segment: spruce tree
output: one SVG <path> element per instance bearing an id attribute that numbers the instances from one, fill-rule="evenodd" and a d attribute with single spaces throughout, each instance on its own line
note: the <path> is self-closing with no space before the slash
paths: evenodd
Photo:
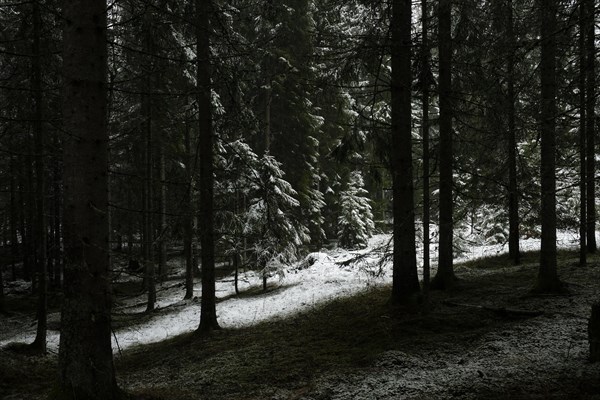
<path id="1" fill-rule="evenodd" d="M 354 171 L 350 173 L 346 189 L 340 192 L 339 196 L 340 208 L 340 214 L 338 218 L 338 241 L 340 246 L 346 248 L 361 248 L 367 246 L 368 240 L 372 235 L 374 231 L 374 226 L 372 210 L 370 199 L 366 196 L 368 193 L 364 188 L 364 182 L 363 177 L 360 171 Z"/>

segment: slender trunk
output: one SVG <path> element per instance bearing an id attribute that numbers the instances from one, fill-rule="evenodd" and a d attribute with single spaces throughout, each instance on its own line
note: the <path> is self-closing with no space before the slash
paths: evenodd
<path id="1" fill-rule="evenodd" d="M 397 304 L 409 302 L 420 289 L 417 272 L 414 215 L 414 195 L 412 165 L 412 122 L 411 91 L 412 84 L 411 61 L 411 0 L 394 0 L 392 4 L 392 19 L 391 23 L 392 47 L 392 75 L 391 80 L 392 132 L 391 148 L 392 158 L 394 237 L 392 302 Z"/>
<path id="2" fill-rule="evenodd" d="M 270 80 L 266 83 L 265 96 L 265 140 L 264 144 L 265 148 L 264 154 L 269 154 L 271 145 L 271 113 L 272 93 L 271 84 Z"/>
<path id="3" fill-rule="evenodd" d="M 579 137 L 580 179 L 579 183 L 580 195 L 579 251 L 579 264 L 584 267 L 587 262 L 587 228 L 586 179 L 586 92 L 586 49 L 585 45 L 586 23 L 586 12 L 583 0 L 579 5 L 579 79 L 578 84 L 580 108 Z"/>
<path id="4" fill-rule="evenodd" d="M 28 178 L 27 176 L 24 183 L 23 179 L 19 181 L 18 197 L 19 223 L 19 228 L 21 239 L 21 245 L 23 268 L 23 278 L 26 282 L 31 280 L 31 267 L 29 261 L 30 249 L 29 240 L 30 230 L 27 223 L 27 192 L 28 186 L 27 182 Z M 24 177 L 26 161 L 19 164 L 20 176 Z M 24 158 L 28 160 L 28 157 Z"/>
<path id="5" fill-rule="evenodd" d="M 423 293 L 428 297 L 430 282 L 430 202 L 430 170 L 429 131 L 429 81 L 430 65 L 429 60 L 428 13 L 427 0 L 421 0 L 422 20 L 422 89 L 422 115 L 423 177 Z"/>
<path id="6" fill-rule="evenodd" d="M 59 352 L 59 380 L 56 390 L 56 397 L 68 399 L 115 400 L 121 397 L 116 381 L 111 348 L 111 321 L 110 274 L 108 216 L 108 136 L 106 126 L 107 67 L 106 3 L 102 1 L 73 0 L 64 3 L 63 12 L 64 27 L 63 42 L 63 112 L 65 136 L 64 151 L 64 233 L 66 269 Z"/>
<path id="7" fill-rule="evenodd" d="M 145 231 L 144 237 L 145 245 L 144 261 L 145 269 L 145 276 L 147 295 L 147 305 L 146 312 L 154 311 L 156 298 L 155 273 L 155 268 L 153 256 L 153 236 L 152 189 L 152 123 L 151 116 L 147 114 L 145 133 L 145 139 L 146 143 L 145 152 L 145 187 L 144 200 L 145 222 L 144 221 Z M 150 108 L 149 103 L 145 106 Z M 147 102 L 151 101 L 147 98 Z"/>
<path id="8" fill-rule="evenodd" d="M 452 106 L 452 55 L 451 16 L 452 0 L 440 0 L 438 9 L 439 61 L 439 85 L 440 111 L 439 124 L 440 138 L 439 161 L 440 170 L 439 187 L 439 253 L 437 274 L 432 282 L 432 287 L 444 289 L 453 285 L 455 278 L 453 267 L 453 198 L 452 190 L 453 180 L 453 136 L 452 119 L 453 115 Z"/>
<path id="9" fill-rule="evenodd" d="M 131 260 L 133 256 L 134 238 L 134 220 L 133 222 L 129 216 L 126 221 L 127 239 L 127 256 L 128 260 Z M 132 192 L 131 188 L 126 188 L 126 193 L 127 205 L 132 206 L 133 202 Z"/>
<path id="10" fill-rule="evenodd" d="M 238 238 L 234 238 L 234 249 L 235 251 L 233 255 L 234 277 L 234 287 L 236 295 L 239 295 L 239 267 L 241 263 L 241 257 L 240 253 L 241 253 L 239 246 Z M 240 192 L 236 187 L 235 194 L 234 211 L 235 215 L 239 215 L 240 211 Z M 243 235 L 243 231 L 241 234 Z"/>
<path id="11" fill-rule="evenodd" d="M 236 253 L 233 260 L 234 266 L 234 287 L 236 295 L 239 295 L 239 274 L 240 258 L 240 254 Z"/>
<path id="12" fill-rule="evenodd" d="M 54 231 L 53 241 L 54 274 L 54 281 L 53 283 L 55 287 L 62 287 L 63 271 L 63 266 L 61 248 L 62 238 L 61 225 L 61 214 L 62 216 L 61 201 L 62 196 L 61 189 L 61 171 L 57 160 L 55 160 L 54 171 L 53 194 L 54 194 L 53 205 L 54 212 L 53 213 L 53 233 Z"/>
<path id="13" fill-rule="evenodd" d="M 587 122 L 586 127 L 587 149 L 587 248 L 589 253 L 594 253 L 597 248 L 595 230 L 596 223 L 595 190 L 595 158 L 596 154 L 595 127 L 596 120 L 595 115 L 596 94 L 595 81 L 595 0 L 584 0 L 587 5 L 587 15 L 588 17 L 586 41 L 587 46 L 586 85 L 586 114 Z"/>
<path id="14" fill-rule="evenodd" d="M 185 209 L 183 221 L 184 237 L 184 254 L 186 266 L 186 277 L 185 282 L 186 292 L 184 298 L 189 299 L 193 298 L 194 275 L 194 263 L 192 243 L 193 241 L 193 204 L 192 200 L 193 180 L 194 175 L 192 171 L 193 164 L 192 157 L 192 149 L 189 122 L 189 114 L 186 120 L 184 134 L 185 152 L 184 161 L 185 159 L 186 177 L 187 184 L 185 188 L 184 199 L 184 205 Z"/>
<path id="15" fill-rule="evenodd" d="M 154 312 L 156 299 L 155 270 L 153 251 L 154 246 L 153 239 L 154 235 L 153 222 L 153 125 L 153 109 L 152 82 L 151 75 L 153 71 L 152 61 L 149 60 L 146 67 L 144 82 L 144 92 L 142 96 L 144 119 L 144 133 L 145 151 L 144 156 L 145 176 L 144 183 L 145 187 L 144 194 L 144 260 L 145 272 L 144 277 L 147 293 L 147 303 L 146 312 Z M 152 44 L 150 16 L 147 14 L 151 11 L 147 10 L 144 16 L 145 33 L 143 46 L 148 58 L 152 53 L 153 48 Z"/>
<path id="16" fill-rule="evenodd" d="M 265 145 L 264 154 L 267 155 L 270 153 L 271 143 L 271 114 L 272 94 L 272 90 L 271 86 L 272 84 L 270 74 L 269 76 L 268 59 L 265 63 L 266 75 L 267 82 L 265 84 L 265 122 L 264 147 Z M 262 270 L 262 281 L 263 291 L 267 291 L 268 281 L 268 275 L 265 264 Z M 268 204 L 266 193 L 264 198 L 265 204 Z M 267 219 L 270 221 L 270 218 Z"/>
<path id="17" fill-rule="evenodd" d="M 557 24 L 557 9 L 556 0 L 540 0 L 541 30 L 541 61 L 540 65 L 541 81 L 541 217 L 541 228 L 542 226 L 540 261 L 536 290 L 543 292 L 550 292 L 560 290 L 560 285 L 557 273 L 556 246 L 556 187 L 555 164 L 556 142 L 555 132 L 556 110 L 556 39 L 555 35 Z"/>
<path id="18" fill-rule="evenodd" d="M 508 15 L 507 30 L 509 52 L 507 60 L 508 98 L 508 168 L 509 180 L 508 184 L 509 210 L 509 256 L 515 265 L 520 264 L 519 225 L 519 193 L 517 177 L 517 145 L 515 119 L 515 51 L 516 47 L 513 22 L 513 5 L 512 0 L 507 0 L 506 6 Z"/>
<path id="19" fill-rule="evenodd" d="M 33 126 L 34 142 L 35 192 L 35 239 L 36 247 L 35 256 L 38 287 L 38 300 L 36 316 L 37 321 L 36 337 L 31 346 L 41 353 L 46 353 L 47 315 L 47 292 L 46 235 L 45 200 L 45 183 L 44 144 L 42 128 L 43 107 L 42 100 L 41 59 L 40 37 L 41 33 L 41 20 L 39 0 L 33 0 L 33 24 L 34 36 L 33 40 L 32 91 L 34 98 L 34 121 Z"/>
<path id="20" fill-rule="evenodd" d="M 35 213 L 34 167 L 34 147 L 31 138 L 27 137 L 28 154 L 25 158 L 26 166 L 26 183 L 25 192 L 26 209 L 25 224 L 27 239 L 27 247 L 24 252 L 24 266 L 26 270 L 26 275 L 31 279 L 31 289 L 33 294 L 37 293 L 37 285 L 36 262 L 35 253 L 37 248 L 35 238 Z"/>
<path id="21" fill-rule="evenodd" d="M 199 120 L 198 133 L 199 140 L 200 180 L 200 213 L 202 221 L 199 232 L 201 245 L 202 283 L 201 317 L 198 331 L 203 334 L 219 328 L 216 311 L 215 277 L 214 240 L 214 220 L 213 197 L 214 184 L 213 167 L 213 135 L 211 101 L 210 50 L 209 37 L 210 33 L 209 14 L 212 5 L 209 0 L 196 0 L 195 3 L 197 16 L 196 20 L 197 58 L 197 80 Z"/>
<path id="22" fill-rule="evenodd" d="M 166 247 L 167 229 L 166 208 L 167 196 L 165 180 L 166 180 L 166 164 L 163 146 L 164 144 L 162 138 L 161 139 L 158 148 L 159 180 L 159 190 L 160 194 L 159 199 L 159 240 L 157 244 L 158 250 L 158 268 L 159 278 L 161 281 L 165 278 L 166 272 L 167 251 Z"/>
<path id="23" fill-rule="evenodd" d="M 4 284 L 3 269 L 1 265 L 0 266 L 0 313 L 5 313 L 6 311 L 5 303 Z"/>
<path id="24" fill-rule="evenodd" d="M 17 232 L 18 218 L 19 218 L 17 206 L 17 185 L 16 176 L 17 172 L 15 166 L 14 156 L 11 153 L 10 160 L 10 216 L 11 246 L 11 257 L 12 279 L 14 282 L 17 278 L 16 269 L 16 265 L 19 254 L 19 245 Z M 11 144 L 11 152 L 12 150 L 12 142 Z"/>

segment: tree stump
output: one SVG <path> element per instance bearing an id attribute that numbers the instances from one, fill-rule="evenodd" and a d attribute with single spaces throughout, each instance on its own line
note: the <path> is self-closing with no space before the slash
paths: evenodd
<path id="1" fill-rule="evenodd" d="M 590 318 L 588 324 L 588 337 L 590 348 L 590 361 L 595 362 L 600 361 L 600 301 L 592 305 L 592 310 Z"/>

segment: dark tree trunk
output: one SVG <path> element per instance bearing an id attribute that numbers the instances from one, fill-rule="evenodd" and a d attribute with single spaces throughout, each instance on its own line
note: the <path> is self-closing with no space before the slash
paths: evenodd
<path id="1" fill-rule="evenodd" d="M 438 269 L 435 277 L 432 282 L 432 288 L 444 289 L 453 285 L 456 279 L 453 268 L 453 197 L 452 190 L 453 180 L 452 176 L 453 162 L 452 99 L 452 53 L 451 16 L 452 0 L 440 0 L 438 12 L 439 58 L 439 89 L 440 107 L 439 128 L 440 132 L 439 165 L 440 170 L 439 187 L 439 248 Z"/>
<path id="2" fill-rule="evenodd" d="M 35 267 L 35 254 L 36 250 L 35 235 L 35 207 L 34 184 L 34 148 L 28 136 L 27 143 L 29 153 L 25 158 L 26 179 L 25 192 L 25 205 L 24 228 L 26 235 L 26 245 L 24 251 L 24 264 L 25 274 L 31 281 L 31 288 L 34 295 L 37 291 L 37 279 Z"/>
<path id="3" fill-rule="evenodd" d="M 393 0 L 392 8 L 391 33 L 392 37 L 391 48 L 392 73 L 391 80 L 391 106 L 392 112 L 391 151 L 393 190 L 393 215 L 394 221 L 393 228 L 394 242 L 393 265 L 392 301 L 397 304 L 409 302 L 420 289 L 417 272 L 414 217 L 414 198 L 412 158 L 412 118 L 411 95 L 412 82 L 411 63 L 411 0 Z"/>
<path id="4" fill-rule="evenodd" d="M 264 150 L 264 154 L 267 155 L 270 153 L 271 145 L 271 110 L 273 93 L 272 92 L 272 82 L 270 74 L 268 58 L 265 62 L 265 73 L 266 77 L 265 88 L 265 115 Z M 263 292 L 267 290 L 268 282 L 267 266 L 263 264 L 262 281 Z M 263 201 L 268 205 L 267 195 L 265 192 Z M 270 216 L 266 219 L 269 221 L 271 220 Z"/>
<path id="5" fill-rule="evenodd" d="M 127 256 L 130 261 L 133 257 L 134 237 L 134 229 L 133 227 L 134 223 L 131 218 L 127 218 L 127 229 L 126 227 L 127 233 Z M 127 204 L 130 205 L 133 203 L 132 191 L 131 187 L 126 189 L 127 197 Z"/>
<path id="6" fill-rule="evenodd" d="M 541 247 L 539 271 L 535 290 L 542 292 L 553 292 L 561 289 L 561 285 L 557 275 L 556 244 L 556 186 L 555 165 L 556 143 L 555 131 L 556 109 L 556 47 L 557 7 L 556 0 L 540 0 L 541 32 L 541 61 L 540 65 L 541 81 L 541 219 Z"/>
<path id="7" fill-rule="evenodd" d="M 26 184 L 27 176 L 24 181 L 22 178 L 19 182 L 18 191 L 18 206 L 19 230 L 21 238 L 21 254 L 23 265 L 23 278 L 26 282 L 31 280 L 30 271 L 31 267 L 29 263 L 29 254 L 30 250 L 29 241 L 29 230 L 27 226 L 27 214 L 26 210 L 27 206 L 26 192 L 28 185 Z M 19 163 L 19 170 L 20 176 L 24 176 L 25 163 Z"/>
<path id="8" fill-rule="evenodd" d="M 199 139 L 200 181 L 200 214 L 202 223 L 200 225 L 201 262 L 202 266 L 201 272 L 202 286 L 201 317 L 198 331 L 203 334 L 219 328 L 216 311 L 215 279 L 213 193 L 214 187 L 213 164 L 213 136 L 211 100 L 210 54 L 209 39 L 210 33 L 209 14 L 212 3 L 208 0 L 196 0 L 195 4 L 196 8 L 197 68 L 197 84 L 198 96 L 197 100 L 199 113 L 199 130 L 198 135 Z"/>
<path id="9" fill-rule="evenodd" d="M 0 313 L 4 313 L 6 311 L 5 304 L 4 284 L 3 270 L 3 266 L 0 265 Z"/>
<path id="10" fill-rule="evenodd" d="M 579 172 L 580 206 L 579 235 L 579 264 L 584 267 L 587 262 L 587 228 L 586 179 L 586 103 L 586 49 L 585 45 L 586 23 L 586 11 L 584 3 L 580 1 L 579 7 L 579 82 L 578 80 L 580 121 L 579 122 L 579 154 L 580 168 Z"/>
<path id="11" fill-rule="evenodd" d="M 184 204 L 185 210 L 183 219 L 184 239 L 184 254 L 186 266 L 186 277 L 185 282 L 186 292 L 184 298 L 189 299 L 193 298 L 194 278 L 194 262 L 192 242 L 193 242 L 193 208 L 192 195 L 194 174 L 193 173 L 192 148 L 189 121 L 189 115 L 186 121 L 184 134 L 185 152 L 185 156 L 186 178 L 187 182 L 184 195 Z"/>
<path id="12" fill-rule="evenodd" d="M 596 96 L 595 81 L 595 11 L 595 0 L 582 0 L 587 6 L 587 16 L 589 19 L 586 24 L 587 32 L 586 38 L 587 50 L 587 62 L 586 68 L 587 72 L 586 81 L 586 114 L 587 122 L 586 127 L 587 149 L 587 246 L 588 252 L 595 253 L 597 248 L 595 230 L 596 223 L 595 190 L 595 158 L 596 154 L 595 127 L 596 122 L 595 113 Z"/>
<path id="13" fill-rule="evenodd" d="M 63 267 L 61 248 L 62 239 L 61 224 L 61 214 L 62 216 L 61 201 L 62 196 L 61 189 L 61 181 L 62 177 L 58 160 L 55 160 L 54 171 L 54 179 L 53 186 L 54 202 L 53 207 L 54 211 L 53 216 L 53 248 L 52 255 L 54 259 L 54 278 L 53 285 L 56 287 L 62 287 Z M 58 150 L 58 142 L 56 147 Z"/>
<path id="14" fill-rule="evenodd" d="M 35 258 L 35 268 L 37 277 L 38 297 L 36 316 L 37 322 L 36 337 L 31 346 L 37 352 L 46 353 L 47 317 L 47 276 L 46 253 L 46 238 L 45 197 L 45 183 L 44 146 L 42 121 L 43 115 L 41 71 L 41 50 L 40 46 L 41 26 L 41 20 L 39 0 L 33 0 L 33 25 L 34 35 L 33 40 L 32 89 L 34 108 L 34 119 L 33 124 L 34 144 L 35 192 L 35 241 L 36 245 Z"/>
<path id="15" fill-rule="evenodd" d="M 142 96 L 142 106 L 144 122 L 144 140 L 145 144 L 144 161 L 145 172 L 144 187 L 144 263 L 145 272 L 144 277 L 145 288 L 147 291 L 147 303 L 146 312 L 151 312 L 155 310 L 156 295 L 154 253 L 153 204 L 153 98 L 151 93 L 152 87 L 153 62 L 149 59 L 146 65 L 146 75 L 144 78 L 144 92 Z M 144 16 L 144 41 L 143 45 L 145 54 L 149 58 L 153 53 L 153 46 L 151 34 L 152 28 L 149 14 L 152 10 L 146 9 L 146 13 Z"/>
<path id="16" fill-rule="evenodd" d="M 240 255 L 237 253 L 233 255 L 234 273 L 234 287 L 236 295 L 239 295 L 239 268 L 241 263 L 241 259 Z"/>
<path id="17" fill-rule="evenodd" d="M 165 182 L 166 178 L 166 164 L 163 146 L 166 144 L 161 136 L 161 138 L 158 147 L 159 180 L 159 230 L 159 237 L 157 245 L 158 255 L 158 274 L 161 281 L 165 278 L 167 271 L 166 272 L 167 250 L 167 221 L 166 214 L 167 190 Z"/>
<path id="18" fill-rule="evenodd" d="M 423 179 L 423 291 L 425 296 L 428 296 L 430 283 L 430 209 L 431 205 L 430 196 L 430 161 L 429 138 L 429 92 L 430 56 L 429 52 L 428 11 L 427 0 L 421 0 L 422 22 L 422 75 L 421 79 L 422 89 L 422 115 Z"/>
<path id="19" fill-rule="evenodd" d="M 508 115 L 508 170 L 509 178 L 508 182 L 509 234 L 509 256 L 515 265 L 520 264 L 519 227 L 519 192 L 517 176 L 517 144 L 515 120 L 515 104 L 516 100 L 515 91 L 515 56 L 516 42 L 514 33 L 513 12 L 513 4 L 512 0 L 507 0 L 506 8 L 507 16 L 507 37 L 509 54 L 507 60 L 508 98 L 507 97 Z"/>
<path id="20" fill-rule="evenodd" d="M 17 278 L 16 267 L 17 260 L 19 256 L 19 244 L 17 230 L 19 215 L 17 207 L 17 187 L 18 187 L 16 178 L 17 172 L 15 165 L 15 158 L 11 153 L 10 160 L 10 217 L 11 251 L 11 263 L 12 273 L 11 277 L 14 282 Z M 13 150 L 12 145 L 12 139 L 11 142 L 11 151 Z"/>
<path id="21" fill-rule="evenodd" d="M 120 398 L 114 372 L 111 344 L 111 316 L 108 202 L 108 178 L 107 89 L 107 66 L 106 1 L 72 0 L 63 4 L 63 91 L 63 113 L 65 134 L 64 153 L 64 199 L 65 287 L 62 313 L 59 355 L 59 379 L 56 398 L 65 399 L 111 400 Z"/>

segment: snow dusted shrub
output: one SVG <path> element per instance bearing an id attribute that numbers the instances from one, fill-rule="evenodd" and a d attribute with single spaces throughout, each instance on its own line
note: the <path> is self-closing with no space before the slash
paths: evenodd
<path id="1" fill-rule="evenodd" d="M 234 257 L 244 255 L 244 264 L 258 271 L 265 278 L 274 274 L 283 275 L 283 267 L 297 261 L 299 249 L 309 241 L 308 229 L 297 219 L 301 215 L 298 194 L 284 178 L 284 173 L 281 168 L 281 163 L 269 154 L 259 157 L 243 139 L 224 144 L 219 149 L 218 166 L 223 178 L 219 180 L 215 191 L 218 195 L 220 209 L 217 216 L 219 231 L 219 245 L 223 247 L 224 254 Z"/>
<path id="2" fill-rule="evenodd" d="M 353 171 L 350 175 L 347 189 L 340 192 L 340 214 L 338 220 L 338 238 L 340 246 L 347 248 L 365 247 L 374 230 L 374 226 L 372 210 L 370 200 L 366 195 L 368 193 L 364 188 L 364 183 L 362 175 L 359 171 Z"/>
<path id="3" fill-rule="evenodd" d="M 281 169 L 281 164 L 273 157 L 267 154 L 261 160 L 256 171 L 255 184 L 247 213 L 244 234 L 251 241 L 253 259 L 265 278 L 274 274 L 283 274 L 283 265 L 289 265 L 297 260 L 300 248 L 310 240 L 308 229 L 297 220 L 299 202 L 297 198 L 297 193 L 283 177 L 284 173 Z"/>

